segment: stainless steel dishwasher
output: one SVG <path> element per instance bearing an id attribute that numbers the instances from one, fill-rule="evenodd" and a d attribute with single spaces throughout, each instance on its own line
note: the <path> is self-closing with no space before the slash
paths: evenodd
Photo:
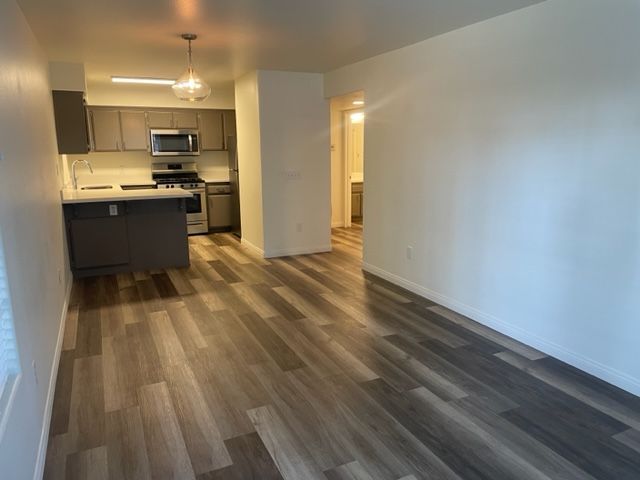
<path id="1" fill-rule="evenodd" d="M 208 225 L 210 231 L 221 231 L 229 229 L 231 225 L 231 189 L 229 184 L 224 183 L 218 184 L 207 184 L 206 188 L 208 209 Z"/>

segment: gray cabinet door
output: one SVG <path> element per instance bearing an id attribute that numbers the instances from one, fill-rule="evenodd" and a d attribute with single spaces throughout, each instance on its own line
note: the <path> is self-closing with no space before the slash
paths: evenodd
<path id="1" fill-rule="evenodd" d="M 148 120 L 148 124 L 149 128 L 174 128 L 173 121 L 173 112 L 148 111 L 147 114 Z"/>
<path id="2" fill-rule="evenodd" d="M 85 154 L 89 152 L 86 112 L 84 101 L 84 93 L 71 91 L 52 91 L 58 151 L 61 154 Z"/>
<path id="3" fill-rule="evenodd" d="M 72 249 L 72 258 L 75 269 L 93 268 L 129 264 L 129 250 L 126 220 L 124 216 L 115 216 L 113 217 L 91 218 L 77 218 L 70 220 L 69 225 L 70 244 Z"/>
<path id="4" fill-rule="evenodd" d="M 225 149 L 228 149 L 227 141 L 229 136 L 236 137 L 236 116 L 234 110 L 227 110 L 223 112 L 224 133 Z"/>
<path id="5" fill-rule="evenodd" d="M 200 127 L 201 145 L 201 150 L 224 150 L 223 122 L 223 117 L 220 111 L 212 110 L 199 112 Z"/>
<path id="6" fill-rule="evenodd" d="M 191 112 L 187 111 L 177 111 L 173 113 L 173 120 L 174 128 L 187 129 L 198 129 L 198 120 L 196 111 Z"/>
<path id="7" fill-rule="evenodd" d="M 132 271 L 158 268 L 179 267 L 189 266 L 189 259 L 185 199 L 163 199 L 161 200 L 139 201 L 128 202 L 127 215 Z"/>
<path id="8" fill-rule="evenodd" d="M 93 151 L 100 152 L 109 152 L 120 151 L 121 147 L 121 133 L 119 115 L 118 110 L 94 109 L 90 111 L 90 119 Z"/>
<path id="9" fill-rule="evenodd" d="M 210 228 L 222 228 L 231 226 L 231 216 L 232 210 L 231 199 L 231 195 L 207 195 L 208 209 L 207 211 L 208 215 L 208 224 Z"/>
<path id="10" fill-rule="evenodd" d="M 146 116 L 144 111 L 120 111 L 120 119 L 122 135 L 122 150 L 127 151 L 146 151 L 148 148 L 148 139 L 146 123 Z"/>
<path id="11" fill-rule="evenodd" d="M 352 217 L 361 217 L 362 215 L 362 194 L 360 193 L 352 193 L 352 197 L 351 195 L 352 201 L 352 207 L 351 211 L 352 213 Z"/>

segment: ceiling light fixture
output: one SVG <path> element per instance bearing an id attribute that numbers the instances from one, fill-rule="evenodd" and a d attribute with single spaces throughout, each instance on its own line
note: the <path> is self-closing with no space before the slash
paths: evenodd
<path id="1" fill-rule="evenodd" d="M 139 84 L 167 85 L 171 85 L 175 84 L 175 80 L 158 78 L 142 77 L 132 77 L 116 76 L 112 76 L 110 80 L 114 83 Z"/>
<path id="2" fill-rule="evenodd" d="M 355 100 L 351 103 L 354 105 L 364 105 L 364 100 Z"/>
<path id="3" fill-rule="evenodd" d="M 192 55 L 191 42 L 198 37 L 194 34 L 182 34 L 182 38 L 188 41 L 188 68 L 176 81 L 172 88 L 176 96 L 181 100 L 193 102 L 205 100 L 211 93 L 211 89 L 207 84 L 194 70 L 192 64 Z"/>

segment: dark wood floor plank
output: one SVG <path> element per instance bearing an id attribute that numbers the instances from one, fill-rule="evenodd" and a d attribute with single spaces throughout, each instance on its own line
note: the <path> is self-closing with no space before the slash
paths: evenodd
<path id="1" fill-rule="evenodd" d="M 108 459 L 109 478 L 127 480 L 151 480 L 151 475 L 144 434 L 140 410 L 138 406 L 107 413 L 106 418 L 106 440 Z"/>
<path id="2" fill-rule="evenodd" d="M 66 472 L 66 478 L 69 480 L 108 480 L 107 451 L 106 446 L 100 446 L 95 448 L 74 453 L 67 457 Z"/>
<path id="3" fill-rule="evenodd" d="M 252 365 L 252 370 L 271 398 L 272 404 L 277 410 L 285 423 L 292 431 L 296 432 L 302 443 L 306 447 L 314 461 L 323 471 L 353 460 L 337 432 L 334 425 L 321 417 L 296 387 L 291 379 L 274 365 L 268 364 Z"/>
<path id="4" fill-rule="evenodd" d="M 55 390 L 54 401 L 52 409 L 52 415 L 49 434 L 53 436 L 68 432 L 71 397 L 73 381 L 74 351 L 63 351 L 61 354 Z"/>
<path id="5" fill-rule="evenodd" d="M 282 339 L 261 317 L 255 314 L 249 314 L 241 315 L 240 318 L 248 330 L 252 332 L 256 339 L 263 347 L 280 368 L 285 371 L 303 367 L 307 365 L 300 358 Z"/>
<path id="6" fill-rule="evenodd" d="M 195 476 L 167 386 L 164 382 L 141 387 L 138 392 L 140 408 L 147 450 L 152 478 L 194 480 Z"/>
<path id="7" fill-rule="evenodd" d="M 318 465 L 314 461 L 306 447 L 293 432 L 289 429 L 280 415 L 272 406 L 265 406 L 250 410 L 247 412 L 257 432 L 282 476 L 287 480 L 305 479 L 312 480 L 325 480 L 323 475 Z"/>
<path id="8" fill-rule="evenodd" d="M 539 479 L 588 480 L 640 478 L 640 399 L 525 345 L 380 278 L 362 271 L 362 224 L 354 223 L 353 228 L 333 230 L 333 252 L 265 260 L 229 233 L 189 237 L 191 266 L 181 269 L 155 270 L 75 280 L 65 329 L 43 478 L 54 480 L 71 478 L 240 480 L 281 479 L 421 480 L 426 479 Z"/>
<path id="9" fill-rule="evenodd" d="M 163 370 L 167 386 L 170 393 L 185 444 L 195 473 L 200 474 L 231 465 L 232 461 L 224 445 L 222 437 L 205 399 L 199 383 L 187 363 L 173 365 L 166 365 Z"/>

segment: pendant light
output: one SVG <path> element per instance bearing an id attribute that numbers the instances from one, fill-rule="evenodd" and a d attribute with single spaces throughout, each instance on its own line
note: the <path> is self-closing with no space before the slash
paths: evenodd
<path id="1" fill-rule="evenodd" d="M 205 81 L 194 71 L 192 64 L 192 55 L 191 42 L 198 37 L 194 34 L 182 34 L 182 38 L 188 41 L 188 68 L 176 81 L 172 88 L 175 94 L 179 99 L 192 102 L 203 101 L 210 95 L 211 89 Z"/>

